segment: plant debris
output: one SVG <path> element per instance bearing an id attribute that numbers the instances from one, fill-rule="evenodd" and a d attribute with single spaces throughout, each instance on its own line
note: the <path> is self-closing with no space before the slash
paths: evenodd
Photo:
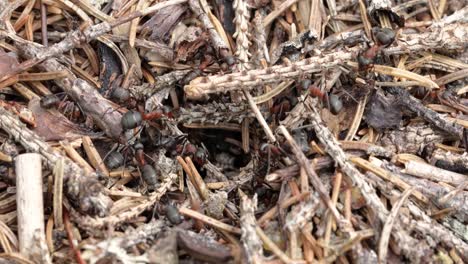
<path id="1" fill-rule="evenodd" d="M 0 1 L 0 262 L 11 263 L 407 263 L 468 263 L 468 99 L 468 9 L 462 0 L 437 1 L 345 0 L 310 1 L 299 0 L 204 0 L 26 1 Z M 44 167 L 31 166 L 43 183 L 28 187 L 24 163 L 18 157 L 29 152 L 41 155 Z M 27 187 L 45 195 L 40 217 L 25 212 L 29 199 Z M 22 224 L 35 219 L 45 219 L 44 230 L 34 233 L 20 228 Z M 22 237 L 34 237 L 38 245 L 25 251 Z"/>

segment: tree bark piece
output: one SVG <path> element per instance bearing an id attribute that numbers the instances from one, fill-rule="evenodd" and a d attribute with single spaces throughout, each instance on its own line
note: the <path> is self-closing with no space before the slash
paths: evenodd
<path id="1" fill-rule="evenodd" d="M 445 182 L 451 184 L 455 186 L 459 185 L 468 180 L 468 176 L 467 176 L 449 171 L 435 167 L 425 163 L 414 161 L 405 162 L 405 168 L 403 172 L 414 176 L 427 179 L 438 182 Z"/>
<path id="2" fill-rule="evenodd" d="M 255 195 L 252 200 L 248 198 L 246 194 L 239 190 L 239 194 L 241 197 L 241 208 L 240 206 L 241 216 L 240 220 L 241 222 L 241 240 L 247 255 L 248 263 L 262 263 L 264 258 L 263 251 L 262 243 L 256 231 L 256 227 L 257 225 L 255 217 L 255 212 L 257 205 L 257 199 Z"/>
<path id="3" fill-rule="evenodd" d="M 46 244 L 44 226 L 44 211 L 42 185 L 42 164 L 41 155 L 34 153 L 28 153 L 17 156 L 15 164 L 16 174 L 18 225 L 18 232 L 20 253 L 35 261 L 42 263 L 51 263 L 51 261 Z"/>
<path id="4" fill-rule="evenodd" d="M 0 129 L 2 129 L 29 151 L 41 154 L 45 159 L 49 167 L 53 168 L 60 157 L 65 159 L 64 189 L 67 196 L 80 210 L 89 214 L 103 216 L 107 215 L 112 205 L 112 201 L 104 192 L 104 188 L 101 183 L 97 180 L 97 174 L 93 173 L 87 173 L 72 161 L 53 149 L 37 135 L 29 129 L 14 116 L 2 107 L 0 107 Z"/>

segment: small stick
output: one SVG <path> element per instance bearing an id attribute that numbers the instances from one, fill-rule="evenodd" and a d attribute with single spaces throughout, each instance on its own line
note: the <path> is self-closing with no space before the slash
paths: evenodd
<path id="1" fill-rule="evenodd" d="M 324 253 L 325 257 L 327 257 L 329 252 L 328 252 L 327 248 L 330 242 L 331 233 L 332 227 L 334 224 L 331 215 L 328 215 L 328 217 L 325 234 L 324 239 L 325 245 L 324 249 Z M 342 175 L 339 171 L 337 174 L 336 172 L 335 180 L 333 185 L 332 198 L 332 202 L 335 206 L 338 200 L 338 197 L 340 190 L 342 179 Z"/>
<path id="2" fill-rule="evenodd" d="M 248 101 L 249 105 L 254 113 L 256 117 L 258 122 L 259 122 L 263 129 L 270 142 L 272 143 L 276 142 L 276 139 L 262 114 L 253 99 L 248 90 L 244 89 L 243 90 L 244 94 Z"/>
<path id="3" fill-rule="evenodd" d="M 240 214 L 241 212 L 240 222 L 242 233 L 241 238 L 242 244 L 246 252 L 249 263 L 262 263 L 264 257 L 263 252 L 262 243 L 256 232 L 255 228 L 257 225 L 255 217 L 255 211 L 257 207 L 257 199 L 255 194 L 254 199 L 249 199 L 246 194 L 244 194 L 239 188 L 239 195 L 241 199 Z"/>
<path id="4" fill-rule="evenodd" d="M 239 228 L 229 225 L 217 220 L 205 215 L 185 207 L 181 207 L 180 209 L 179 207 L 179 212 L 184 215 L 192 218 L 197 219 L 209 225 L 225 231 L 240 235 L 241 234 L 241 230 Z"/>
<path id="5" fill-rule="evenodd" d="M 404 190 L 411 188 L 411 185 L 410 185 L 396 176 L 386 170 L 379 167 L 370 162 L 363 159 L 359 157 L 350 157 L 350 161 L 359 167 L 372 172 L 384 179 L 394 184 L 398 187 Z M 414 197 L 426 204 L 429 202 L 429 199 L 420 192 L 416 190 L 412 192 Z"/>
<path id="6" fill-rule="evenodd" d="M 42 185 L 42 160 L 40 155 L 35 153 L 28 153 L 17 156 L 15 164 L 16 173 L 17 201 L 18 227 L 19 249 L 22 254 L 41 263 L 51 263 L 46 244 L 44 226 L 44 213 Z"/>
<path id="7" fill-rule="evenodd" d="M 310 195 L 310 192 L 305 192 L 298 195 L 293 196 L 287 199 L 280 204 L 280 209 L 285 209 L 294 204 L 302 200 Z M 259 225 L 262 225 L 275 216 L 278 212 L 278 206 L 273 206 L 272 208 L 261 216 L 258 221 L 257 221 Z"/>
<path id="8" fill-rule="evenodd" d="M 216 25 L 213 24 L 213 20 L 210 20 L 211 16 L 214 17 L 210 10 L 205 10 L 204 7 L 208 7 L 206 1 L 194 0 L 188 0 L 189 5 L 190 9 L 202 23 L 205 28 L 208 32 L 210 36 L 213 47 L 216 49 L 216 53 L 220 55 L 225 60 L 230 54 L 230 47 L 228 42 L 226 42 L 226 37 L 223 38 L 216 29 Z"/>
<path id="9" fill-rule="evenodd" d="M 451 184 L 456 186 L 462 184 L 468 178 L 464 175 L 442 169 L 425 163 L 410 160 L 404 163 L 405 167 L 403 172 L 414 176 L 438 182 L 443 182 Z"/>
<path id="10" fill-rule="evenodd" d="M 359 51 L 361 47 L 354 47 L 344 51 L 339 50 L 335 52 L 313 56 L 309 58 L 295 62 L 290 65 L 277 65 L 264 69 L 255 69 L 243 72 L 237 72 L 229 74 L 217 75 L 196 78 L 183 88 L 189 99 L 195 99 L 202 98 L 207 94 L 226 92 L 243 88 L 249 89 L 260 85 L 269 84 L 288 79 L 290 80 L 301 75 L 320 71 L 354 60 L 355 56 Z M 399 54 L 410 54 L 433 48 L 442 48 L 447 50 L 462 49 L 467 41 L 468 35 L 468 26 L 464 26 L 457 24 L 451 24 L 441 28 L 434 27 L 433 30 L 420 34 L 414 34 L 410 35 L 402 34 L 401 39 L 396 47 L 390 47 L 383 50 L 386 55 Z M 412 77 L 421 79 L 428 87 L 438 87 L 433 81 L 423 78 L 419 75 L 409 73 Z M 398 69 L 381 67 L 377 65 L 381 72 L 387 74 L 402 74 Z M 454 35 L 454 31 L 460 32 Z M 306 49 L 304 52 L 312 51 Z M 311 45 L 311 48 L 316 45 Z"/>
<path id="11" fill-rule="evenodd" d="M 330 210 L 331 213 L 341 228 L 346 228 L 351 226 L 351 223 L 345 219 L 341 216 L 336 208 L 333 204 L 328 196 L 325 188 L 318 176 L 313 169 L 310 164 L 310 163 L 303 153 L 300 148 L 292 137 L 282 124 L 279 129 L 285 137 L 289 144 L 290 144 L 299 164 L 304 168 L 311 182 L 314 187 L 319 193 L 320 197 L 324 203 Z"/>
<path id="12" fill-rule="evenodd" d="M 43 46 L 47 47 L 48 45 L 47 26 L 47 14 L 46 5 L 45 5 L 43 0 L 40 0 L 40 4 L 41 20 L 41 30 L 42 42 Z"/>
<path id="13" fill-rule="evenodd" d="M 282 13 L 288 9 L 291 5 L 295 4 L 298 0 L 286 0 L 276 9 L 269 13 L 263 20 L 263 27 L 265 27 L 265 28 L 275 19 Z"/>
<path id="14" fill-rule="evenodd" d="M 241 126 L 242 128 L 242 148 L 244 152 L 244 153 L 248 153 L 250 150 L 250 134 L 249 130 L 250 124 L 250 120 L 249 118 L 245 118 L 242 122 Z"/>
<path id="15" fill-rule="evenodd" d="M 63 217 L 63 218 L 65 225 L 65 229 L 67 234 L 69 245 L 72 251 L 75 255 L 76 261 L 80 264 L 86 264 L 82 258 L 80 252 L 75 246 L 73 238 L 73 234 L 71 225 L 68 212 L 66 211 L 65 210 Z"/>
<path id="16" fill-rule="evenodd" d="M 192 182 L 196 187 L 200 194 L 200 195 L 204 201 L 205 200 L 209 198 L 210 191 L 208 189 L 203 179 L 199 173 L 190 157 L 186 157 L 185 160 L 192 174 L 192 175 L 194 182 Z"/>
<path id="17" fill-rule="evenodd" d="M 365 4 L 363 0 L 359 0 L 359 6 L 361 17 L 362 22 L 363 20 L 364 27 L 366 34 L 369 39 L 372 39 L 371 29 L 371 25 L 369 21 L 369 19 L 367 15 L 367 10 Z"/>
<path id="18" fill-rule="evenodd" d="M 135 18 L 148 15 L 168 6 L 185 3 L 189 0 L 172 0 L 164 2 L 158 3 L 150 7 L 143 10 L 138 10 L 127 15 L 109 22 L 104 22 L 88 27 L 82 32 L 79 30 L 72 31 L 65 39 L 60 42 L 55 44 L 35 57 L 23 62 L 14 69 L 9 72 L 0 79 L 0 82 L 9 78 L 19 73 L 40 63 L 45 60 L 67 52 L 79 45 L 82 42 L 87 42 L 95 39 L 103 35 L 118 26 L 127 23 Z"/>
<path id="19" fill-rule="evenodd" d="M 83 159 L 79 153 L 74 149 L 68 141 L 62 141 L 60 142 L 59 142 L 61 146 L 65 151 L 69 158 L 71 159 L 83 168 L 86 172 L 90 173 L 94 172 L 94 169 L 89 165 L 87 161 Z"/>
<path id="20" fill-rule="evenodd" d="M 258 235 L 265 245 L 269 248 L 270 248 L 273 253 L 285 263 L 289 264 L 292 263 L 296 263 L 296 262 L 292 260 L 275 244 L 263 231 L 260 227 L 256 226 L 256 231 Z"/>
<path id="21" fill-rule="evenodd" d="M 387 253 L 389 240 L 394 223 L 397 219 L 397 215 L 399 210 L 411 193 L 411 192 L 415 190 L 415 187 L 412 187 L 406 190 L 405 190 L 400 199 L 394 206 L 391 211 L 386 221 L 382 231 L 379 243 L 378 252 L 379 252 L 378 257 L 379 263 L 385 264 L 386 262 Z"/>
<path id="22" fill-rule="evenodd" d="M 346 141 L 352 141 L 361 123 L 362 117 L 364 113 L 365 108 L 367 101 L 367 96 L 364 97 L 364 98 L 359 101 L 352 123 L 345 138 Z"/>
<path id="23" fill-rule="evenodd" d="M 53 198 L 53 208 L 54 224 L 57 229 L 63 229 L 63 210 L 62 212 L 63 206 L 62 202 L 63 200 L 63 188 L 64 166 L 64 159 L 62 158 L 57 161 L 55 166 L 53 170 L 54 177 Z"/>
<path id="24" fill-rule="evenodd" d="M 422 118 L 436 127 L 449 133 L 461 139 L 463 134 L 463 127 L 456 123 L 450 121 L 446 118 L 434 111 L 429 109 L 422 104 L 420 100 L 417 99 L 410 95 L 408 91 L 403 89 L 398 88 L 394 88 L 389 91 L 399 97 L 399 102 L 409 110 L 415 113 Z"/>
<path id="25" fill-rule="evenodd" d="M 89 159 L 92 166 L 97 170 L 98 170 L 108 177 L 109 173 L 109 172 L 99 153 L 95 147 L 90 137 L 88 136 L 83 136 L 82 139 L 83 143 L 83 147 Z"/>

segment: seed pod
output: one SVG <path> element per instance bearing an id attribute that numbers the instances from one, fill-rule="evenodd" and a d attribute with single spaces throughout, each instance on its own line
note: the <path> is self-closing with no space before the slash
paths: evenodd
<path id="1" fill-rule="evenodd" d="M 136 111 L 128 111 L 122 116 L 121 123 L 123 129 L 125 130 L 132 129 L 137 127 L 142 124 L 143 119 L 142 114 Z"/>
<path id="2" fill-rule="evenodd" d="M 379 44 L 380 45 L 384 46 L 388 46 L 392 44 L 394 41 L 396 36 L 394 31 L 392 29 L 388 28 L 379 28 L 375 30 L 375 36 L 376 40 Z"/>
<path id="3" fill-rule="evenodd" d="M 114 151 L 109 154 L 105 162 L 106 166 L 110 169 L 113 169 L 121 166 L 124 162 L 124 158 L 122 154 L 120 152 Z"/>
<path id="4" fill-rule="evenodd" d="M 151 165 L 147 164 L 142 167 L 141 172 L 142 177 L 148 186 L 148 190 L 154 190 L 157 184 L 157 174 L 155 170 Z"/>
<path id="5" fill-rule="evenodd" d="M 40 99 L 40 105 L 42 108 L 49 109 L 53 107 L 58 104 L 60 100 L 56 95 L 52 94 L 48 95 L 46 95 Z"/>
<path id="6" fill-rule="evenodd" d="M 341 99 L 336 95 L 335 94 L 331 94 L 329 97 L 330 107 L 331 108 L 330 111 L 335 115 L 336 115 L 340 112 L 343 107 L 343 104 Z"/>
<path id="7" fill-rule="evenodd" d="M 115 87 L 117 88 L 114 88 L 111 94 L 111 97 L 115 100 L 119 102 L 124 102 L 130 99 L 130 92 L 126 89 L 119 87 Z"/>
<path id="8" fill-rule="evenodd" d="M 171 223 L 175 225 L 182 223 L 183 219 L 178 210 L 177 207 L 176 207 L 172 205 L 166 205 L 165 210 L 165 212 L 166 216 Z"/>

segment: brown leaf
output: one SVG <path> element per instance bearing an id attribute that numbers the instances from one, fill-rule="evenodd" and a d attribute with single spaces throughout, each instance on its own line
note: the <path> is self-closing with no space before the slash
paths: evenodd
<path id="1" fill-rule="evenodd" d="M 13 54 L 4 52 L 5 51 L 0 50 L 0 76 L 6 75 L 7 73 L 16 68 L 19 64 L 17 59 Z"/>
<path id="2" fill-rule="evenodd" d="M 69 120 L 58 111 L 54 109 L 45 109 L 40 106 L 40 99 L 34 99 L 29 102 L 28 108 L 35 114 L 37 126 L 32 130 L 42 137 L 43 137 L 45 141 L 57 141 L 66 139 L 71 140 L 81 137 L 85 135 L 92 136 L 95 134 L 86 130 L 75 124 Z"/>

